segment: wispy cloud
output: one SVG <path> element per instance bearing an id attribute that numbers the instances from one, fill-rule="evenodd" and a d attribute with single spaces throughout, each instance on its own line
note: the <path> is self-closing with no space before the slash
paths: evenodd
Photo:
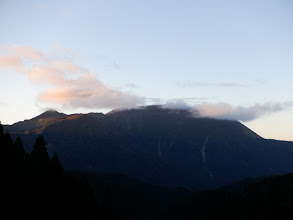
<path id="1" fill-rule="evenodd" d="M 289 102 L 271 102 L 260 104 L 256 104 L 252 106 L 235 106 L 225 103 L 220 103 L 212 104 L 206 103 L 194 106 L 194 112 L 201 117 L 208 117 L 220 119 L 237 120 L 247 122 L 245 121 L 250 121 L 261 117 L 267 115 L 283 111 L 293 106 L 293 101 Z"/>
<path id="2" fill-rule="evenodd" d="M 177 104 L 175 103 L 178 103 L 180 107 L 182 103 L 183 106 L 189 105 L 187 106 L 194 106 L 195 104 L 203 102 L 203 100 L 207 100 L 214 99 L 214 97 L 189 97 L 174 99 L 169 99 L 153 97 L 151 98 L 146 98 L 146 100 L 147 104 L 151 104 L 164 105 L 174 106 L 175 109 Z"/>
<path id="3" fill-rule="evenodd" d="M 44 57 L 42 53 L 33 48 L 29 46 L 19 45 L 13 45 L 11 46 L 5 46 L 4 49 L 8 52 L 12 54 L 14 54 L 20 58 L 34 60 L 40 60 L 44 59 Z"/>
<path id="4" fill-rule="evenodd" d="M 126 87 L 134 89 L 135 88 L 139 88 L 139 86 L 137 84 L 133 83 L 129 83 L 125 85 L 127 86 Z"/>
<path id="5" fill-rule="evenodd" d="M 237 83 L 231 82 L 214 83 L 200 82 L 185 81 L 183 82 L 179 82 L 178 81 L 177 86 L 182 87 L 244 87 L 245 85 Z"/>
<path id="6" fill-rule="evenodd" d="M 48 84 L 53 87 L 40 93 L 38 97 L 39 101 L 48 103 L 57 104 L 67 107 L 102 108 L 117 108 L 130 107 L 145 103 L 145 98 L 136 96 L 131 94 L 113 89 L 103 84 L 99 79 L 96 73 L 89 72 L 88 70 L 72 61 L 64 60 L 58 56 L 58 52 L 53 56 L 46 56 L 34 48 L 20 45 L 14 45 L 10 47 L 6 47 L 6 51 L 8 51 L 10 55 L 0 55 L 0 67 L 9 67 L 18 72 L 23 72 L 34 83 L 38 84 L 43 83 Z M 27 70 L 24 70 L 24 64 L 28 64 L 30 65 L 25 66 Z M 63 49 L 58 51 L 68 51 Z"/>
<path id="7" fill-rule="evenodd" d="M 48 4 L 42 3 L 40 5 L 39 3 L 39 8 L 43 8 L 42 9 L 48 8 Z"/>
<path id="8" fill-rule="evenodd" d="M 72 14 L 71 10 L 70 10 L 67 8 L 62 8 L 61 11 L 61 16 L 66 19 L 68 19 L 71 15 Z"/>
<path id="9" fill-rule="evenodd" d="M 73 51 L 71 49 L 62 47 L 61 45 L 57 44 L 56 43 L 52 49 L 51 48 L 49 59 L 52 60 L 61 60 L 72 61 L 72 62 L 77 58 Z M 47 58 L 48 60 L 48 57 Z"/>

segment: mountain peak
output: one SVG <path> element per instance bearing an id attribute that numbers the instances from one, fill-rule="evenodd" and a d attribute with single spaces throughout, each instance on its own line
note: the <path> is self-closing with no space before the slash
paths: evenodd
<path id="1" fill-rule="evenodd" d="M 62 117 L 67 116 L 66 114 L 58 112 L 59 111 L 53 110 L 48 110 L 38 116 L 34 118 L 37 119 L 43 119 L 54 118 L 58 118 Z"/>

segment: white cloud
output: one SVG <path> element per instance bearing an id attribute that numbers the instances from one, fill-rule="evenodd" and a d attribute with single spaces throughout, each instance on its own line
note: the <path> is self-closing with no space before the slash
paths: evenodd
<path id="1" fill-rule="evenodd" d="M 171 109 L 177 109 L 182 110 L 180 109 L 185 110 L 190 110 L 192 107 L 187 104 L 182 100 L 173 100 L 175 101 L 170 101 L 163 105 L 162 104 L 162 108 Z"/>
<path id="2" fill-rule="evenodd" d="M 263 116 L 282 111 L 293 106 L 293 102 L 271 102 L 267 103 L 261 104 L 256 104 L 252 106 L 244 107 L 246 106 L 235 106 L 225 103 L 208 104 L 206 103 L 194 106 L 194 111 L 201 117 L 209 117 L 213 118 L 224 119 L 244 121 L 244 122 L 253 120 L 259 118 Z"/>

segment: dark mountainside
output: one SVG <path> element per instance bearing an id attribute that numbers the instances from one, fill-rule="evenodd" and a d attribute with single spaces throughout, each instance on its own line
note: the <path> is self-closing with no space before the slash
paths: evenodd
<path id="1" fill-rule="evenodd" d="M 164 109 L 159 106 L 149 106 L 129 110 L 113 111 L 107 114 L 97 113 L 67 115 L 52 111 L 46 112 L 30 120 L 23 121 L 10 126 L 5 126 L 5 130 L 10 132 L 13 137 L 21 136 L 26 146 L 31 146 L 35 138 L 40 134 L 46 137 L 47 144 L 50 154 L 57 152 L 61 162 L 66 170 L 76 170 L 92 172 L 119 173 L 156 185 L 175 187 L 185 187 L 194 191 L 208 189 L 212 189 L 241 180 L 248 177 L 253 177 L 285 174 L 293 171 L 293 143 L 284 141 L 268 140 L 262 138 L 237 121 L 219 120 L 193 117 L 189 111 Z M 28 148 L 29 153 L 32 148 Z"/>

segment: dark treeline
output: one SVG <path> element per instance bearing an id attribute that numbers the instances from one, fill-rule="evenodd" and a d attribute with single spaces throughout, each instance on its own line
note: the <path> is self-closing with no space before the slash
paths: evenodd
<path id="1" fill-rule="evenodd" d="M 2 125 L 0 123 L 0 149 L 1 165 L 0 169 L 1 175 L 1 215 L 13 219 L 19 217 L 27 219 L 114 219 L 113 213 L 109 213 L 111 208 L 106 194 L 104 204 L 97 205 L 93 190 L 85 177 L 78 179 L 65 172 L 56 154 L 50 157 L 47 150 L 44 137 L 40 136 L 36 139 L 31 154 L 25 151 L 21 138 L 17 137 L 14 142 L 9 133 L 4 134 Z"/>
<path id="2" fill-rule="evenodd" d="M 293 215 L 293 173 L 284 175 L 259 178 L 254 182 L 249 183 L 240 190 L 238 190 L 238 184 L 236 184 L 229 189 L 227 186 L 225 189 L 198 192 L 186 199 L 172 211 L 171 211 L 165 219 L 171 220 L 187 219 L 206 220 L 219 219 L 232 220 L 236 219 L 241 220 L 268 220 L 291 219 Z"/>

